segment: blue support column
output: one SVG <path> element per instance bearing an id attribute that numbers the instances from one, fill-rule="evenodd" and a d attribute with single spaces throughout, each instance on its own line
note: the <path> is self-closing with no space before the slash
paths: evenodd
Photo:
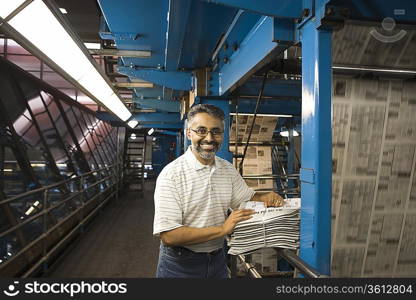
<path id="1" fill-rule="evenodd" d="M 323 274 L 330 274 L 331 232 L 331 197 L 332 175 L 331 116 L 331 92 L 332 78 L 331 31 L 318 30 L 315 22 L 309 22 L 301 28 L 302 58 L 302 118 L 301 193 L 302 197 L 301 220 L 301 234 L 300 257 Z"/>
<path id="2" fill-rule="evenodd" d="M 177 133 L 176 142 L 176 158 L 180 156 L 182 154 L 181 151 L 181 133 L 179 132 Z"/>
<path id="3" fill-rule="evenodd" d="M 186 152 L 188 148 L 191 144 L 191 141 L 187 138 L 186 131 L 188 124 L 188 122 L 186 118 L 184 121 L 184 128 L 183 126 L 184 130 L 184 142 L 183 140 L 184 146 L 184 152 Z"/>
<path id="4" fill-rule="evenodd" d="M 288 133 L 289 133 L 288 137 L 289 145 L 287 159 L 287 174 L 293 174 L 294 172 L 294 165 L 295 161 L 294 156 L 294 138 L 293 131 L 294 133 L 294 128 L 288 128 Z M 289 180 L 288 181 L 288 188 L 293 188 L 294 186 L 294 181 L 295 180 L 291 179 Z"/>

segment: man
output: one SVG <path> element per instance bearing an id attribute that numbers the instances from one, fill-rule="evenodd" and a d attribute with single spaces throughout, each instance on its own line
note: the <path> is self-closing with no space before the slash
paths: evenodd
<path id="1" fill-rule="evenodd" d="M 224 237 L 233 231 L 237 223 L 251 218 L 254 211 L 246 209 L 238 209 L 242 203 L 250 200 L 263 202 L 268 206 L 279 206 L 283 204 L 283 200 L 277 193 L 257 194 L 248 187 L 233 165 L 214 155 L 220 148 L 223 140 L 224 124 L 224 112 L 216 106 L 205 104 L 200 104 L 191 108 L 188 114 L 188 125 L 185 133 L 192 144 L 184 154 L 166 166 L 160 174 L 157 180 L 154 198 L 155 204 L 154 235 L 159 235 L 161 239 L 160 251 L 156 277 L 163 278 L 227 278 L 226 257 L 223 249 Z M 227 208 L 233 208 L 232 213 L 227 217 Z"/>

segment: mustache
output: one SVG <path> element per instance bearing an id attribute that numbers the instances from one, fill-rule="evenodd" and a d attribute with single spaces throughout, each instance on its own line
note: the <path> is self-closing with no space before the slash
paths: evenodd
<path id="1" fill-rule="evenodd" d="M 218 142 L 212 141 L 210 142 L 206 141 L 202 141 L 197 144 L 202 145 L 209 145 L 218 146 L 219 144 Z"/>

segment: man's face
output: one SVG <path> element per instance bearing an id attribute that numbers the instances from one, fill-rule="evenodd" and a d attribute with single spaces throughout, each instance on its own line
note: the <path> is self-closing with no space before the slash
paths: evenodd
<path id="1" fill-rule="evenodd" d="M 187 134 L 188 139 L 191 140 L 193 150 L 197 154 L 204 160 L 210 160 L 214 159 L 216 153 L 220 148 L 223 140 L 223 136 L 222 132 L 224 132 L 223 121 L 212 116 L 206 113 L 200 113 L 195 115 L 191 123 L 188 125 Z M 197 131 L 205 128 L 205 131 L 209 131 L 205 137 L 198 135 Z M 212 134 L 211 130 L 212 131 L 217 132 L 221 132 L 221 134 Z"/>

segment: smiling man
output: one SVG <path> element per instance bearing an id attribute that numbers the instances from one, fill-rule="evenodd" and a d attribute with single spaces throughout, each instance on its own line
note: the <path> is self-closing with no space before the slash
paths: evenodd
<path id="1" fill-rule="evenodd" d="M 226 257 L 223 249 L 224 237 L 233 231 L 237 223 L 250 218 L 254 211 L 246 209 L 238 209 L 241 203 L 251 200 L 264 202 L 268 206 L 279 206 L 283 205 L 283 199 L 276 193 L 257 194 L 249 188 L 234 167 L 227 161 L 215 156 L 223 141 L 224 123 L 224 112 L 216 106 L 205 104 L 200 104 L 191 108 L 188 114 L 188 127 L 185 132 L 192 144 L 184 154 L 166 166 L 160 174 L 157 180 L 154 198 L 155 204 L 154 229 L 153 234 L 159 236 L 161 240 L 159 259 L 156 276 L 160 278 L 227 278 Z M 233 208 L 232 213 L 227 217 L 227 208 Z"/>

